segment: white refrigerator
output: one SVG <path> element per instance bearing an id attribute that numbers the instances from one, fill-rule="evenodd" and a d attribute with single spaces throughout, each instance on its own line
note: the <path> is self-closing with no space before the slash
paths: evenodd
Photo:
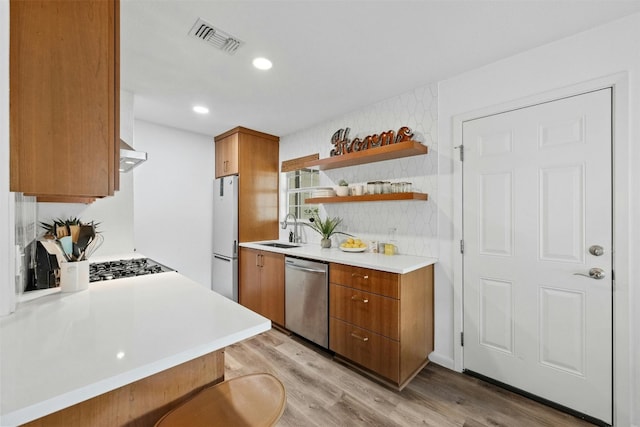
<path id="1" fill-rule="evenodd" d="M 216 179 L 214 184 L 213 223 L 212 285 L 212 290 L 234 301 L 238 302 L 238 180 L 239 176 L 228 176 Z"/>

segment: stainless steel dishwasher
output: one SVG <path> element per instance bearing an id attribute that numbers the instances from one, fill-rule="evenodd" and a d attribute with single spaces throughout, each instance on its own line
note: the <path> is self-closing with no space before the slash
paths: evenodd
<path id="1" fill-rule="evenodd" d="M 328 319 L 328 264 L 320 262 L 290 257 L 285 257 L 285 328 L 323 347 L 328 349 L 328 330 L 329 326 Z"/>

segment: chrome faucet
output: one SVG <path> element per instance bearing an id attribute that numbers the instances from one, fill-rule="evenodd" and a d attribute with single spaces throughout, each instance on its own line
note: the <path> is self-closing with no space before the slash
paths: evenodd
<path id="1" fill-rule="evenodd" d="M 294 221 L 294 235 L 293 242 L 295 243 L 299 243 L 300 241 L 300 237 L 298 233 L 298 222 L 297 218 L 294 214 L 290 213 L 288 213 L 285 217 L 282 223 L 282 229 L 286 229 L 288 224 L 287 223 L 288 217 L 292 217 Z"/>

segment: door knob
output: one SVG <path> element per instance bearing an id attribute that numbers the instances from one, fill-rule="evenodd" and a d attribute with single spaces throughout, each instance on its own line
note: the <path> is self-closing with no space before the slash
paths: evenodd
<path id="1" fill-rule="evenodd" d="M 602 256 L 604 253 L 604 249 L 602 246 L 598 245 L 592 245 L 589 249 L 589 253 L 595 256 Z"/>
<path id="2" fill-rule="evenodd" d="M 574 273 L 574 275 L 584 276 L 598 280 L 604 279 L 606 275 L 605 274 L 604 270 L 600 268 L 591 268 L 588 273 L 589 274 L 579 273 Z"/>

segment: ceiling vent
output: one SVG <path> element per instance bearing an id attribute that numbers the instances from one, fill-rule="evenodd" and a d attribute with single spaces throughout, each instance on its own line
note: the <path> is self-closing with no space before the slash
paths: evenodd
<path id="1" fill-rule="evenodd" d="M 221 50 L 230 54 L 234 54 L 239 47 L 243 45 L 243 42 L 236 38 L 204 21 L 199 17 L 189 32 L 189 35 L 204 41 L 220 50 Z"/>

